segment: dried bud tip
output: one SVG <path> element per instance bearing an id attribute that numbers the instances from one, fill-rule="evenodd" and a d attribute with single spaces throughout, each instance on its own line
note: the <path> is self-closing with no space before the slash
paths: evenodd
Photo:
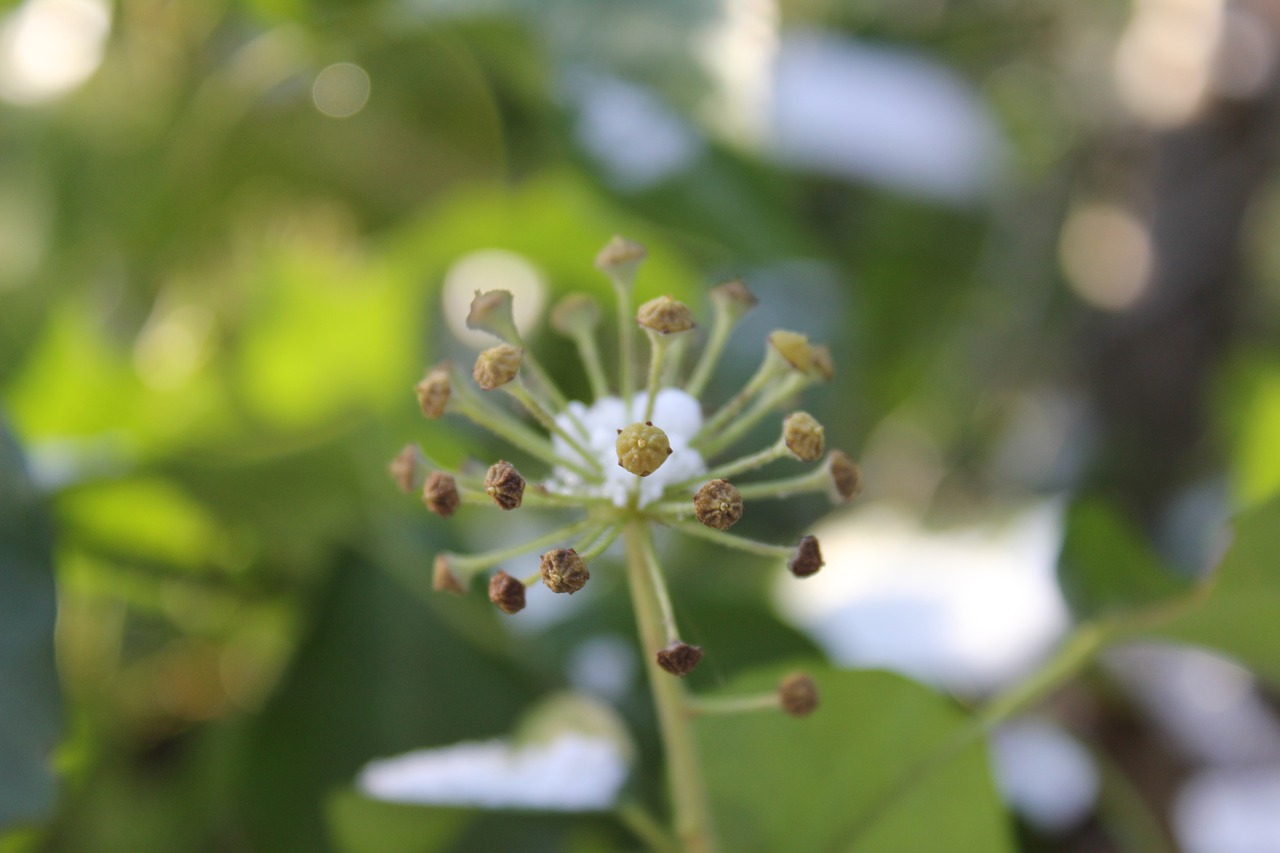
<path id="1" fill-rule="evenodd" d="M 408 443 L 392 460 L 388 466 L 388 471 L 393 481 L 402 493 L 408 494 L 413 491 L 421 462 L 421 453 L 417 446 Z"/>
<path id="2" fill-rule="evenodd" d="M 426 417 L 434 419 L 443 415 L 451 393 L 451 386 L 449 374 L 449 368 L 447 364 L 441 364 L 431 369 L 415 387 L 416 393 L 421 410 Z"/>
<path id="3" fill-rule="evenodd" d="M 713 303 L 720 307 L 736 319 L 757 305 L 758 301 L 756 297 L 740 279 L 735 279 L 719 285 L 712 289 L 710 295 Z"/>
<path id="4" fill-rule="evenodd" d="M 656 661 L 663 670 L 673 675 L 682 677 L 694 669 L 702 658 L 703 654 L 701 647 L 690 645 L 677 641 L 656 653 Z"/>
<path id="5" fill-rule="evenodd" d="M 496 290 L 483 292 L 476 290 L 470 309 L 465 321 L 468 329 L 485 331 L 505 340 L 512 337 L 516 332 L 513 314 L 513 295 L 507 290 Z"/>
<path id="6" fill-rule="evenodd" d="M 521 507 L 526 482 L 513 465 L 503 460 L 492 465 L 487 471 L 484 483 L 484 490 L 501 509 L 509 511 Z"/>
<path id="7" fill-rule="evenodd" d="M 526 588 L 520 581 L 503 571 L 498 571 L 490 580 L 488 594 L 490 601 L 506 614 L 515 614 L 524 609 L 526 604 Z"/>
<path id="8" fill-rule="evenodd" d="M 660 296 L 641 305 L 637 314 L 637 322 L 641 327 L 664 335 L 678 333 L 690 330 L 696 325 L 691 310 L 684 304 L 668 296 Z"/>
<path id="9" fill-rule="evenodd" d="M 835 367 L 830 348 L 826 345 L 819 345 L 811 347 L 811 356 L 813 372 L 824 381 L 833 380 Z"/>
<path id="10" fill-rule="evenodd" d="M 809 373 L 813 367 L 812 358 L 812 348 L 806 336 L 798 333 L 784 330 L 778 330 L 770 334 L 768 340 L 773 349 L 796 370 L 802 373 Z"/>
<path id="11" fill-rule="evenodd" d="M 448 554 L 442 553 L 435 558 L 433 568 L 433 587 L 436 591 L 447 592 L 463 596 L 465 589 L 453 570 Z"/>
<path id="12" fill-rule="evenodd" d="M 704 525 L 715 529 L 726 530 L 733 526 L 742 516 L 744 507 L 742 497 L 738 489 L 723 479 L 714 479 L 703 485 L 694 497 L 694 511 L 698 521 Z"/>
<path id="13" fill-rule="evenodd" d="M 800 540 L 795 553 L 790 562 L 788 568 L 796 577 L 806 577 L 817 573 L 824 564 L 817 538 L 811 535 L 807 535 Z"/>
<path id="14" fill-rule="evenodd" d="M 578 553 L 572 547 L 550 551 L 542 555 L 540 563 L 540 572 L 543 583 L 554 592 L 571 594 L 583 588 L 590 577 L 587 567 Z"/>
<path id="15" fill-rule="evenodd" d="M 852 458 L 842 451 L 836 450 L 829 455 L 828 467 L 831 475 L 835 493 L 840 500 L 847 501 L 858 495 L 861 490 L 861 474 L 859 468 Z"/>
<path id="16" fill-rule="evenodd" d="M 480 353 L 473 368 L 473 377 L 478 385 L 486 391 L 494 390 L 512 381 L 516 376 L 521 366 L 523 351 L 507 344 L 501 344 Z"/>
<path id="17" fill-rule="evenodd" d="M 637 423 L 624 428 L 618 433 L 615 444 L 620 466 L 632 474 L 643 477 L 647 476 L 660 467 L 672 452 L 668 438 L 664 431 L 650 423 Z"/>
<path id="18" fill-rule="evenodd" d="M 601 319 L 601 313 L 597 300 L 584 293 L 571 293 L 559 301 L 553 309 L 550 316 L 552 326 L 562 335 L 569 337 L 580 331 L 589 331 L 597 327 Z"/>
<path id="19" fill-rule="evenodd" d="M 453 515 L 460 503 L 460 497 L 454 477 L 444 472 L 436 471 L 430 474 L 425 483 L 422 494 L 422 500 L 427 509 L 443 518 L 448 519 Z"/>
<path id="20" fill-rule="evenodd" d="M 801 411 L 788 415 L 783 421 L 783 438 L 786 446 L 796 459 L 806 462 L 815 461 L 821 457 L 825 448 L 825 430 L 821 423 L 806 412 Z"/>
<path id="21" fill-rule="evenodd" d="M 620 236 L 614 235 L 599 252 L 595 259 L 595 265 L 598 269 L 629 280 L 638 265 L 647 255 L 647 251 L 643 245 Z"/>
<path id="22" fill-rule="evenodd" d="M 809 715 L 817 708 L 819 701 L 819 695 L 815 682 L 806 674 L 797 672 L 787 676 L 779 683 L 778 692 L 782 710 L 789 715 L 796 717 L 803 717 Z"/>

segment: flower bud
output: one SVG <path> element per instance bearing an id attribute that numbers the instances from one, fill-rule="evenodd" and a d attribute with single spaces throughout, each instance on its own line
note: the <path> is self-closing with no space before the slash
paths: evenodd
<path id="1" fill-rule="evenodd" d="M 632 474 L 643 477 L 647 476 L 660 467 L 672 452 L 667 436 L 663 431 L 649 422 L 632 424 L 624 429 L 619 429 L 615 444 L 620 466 Z"/>
<path id="2" fill-rule="evenodd" d="M 777 330 L 770 334 L 768 340 L 773 349 L 787 361 L 794 369 L 803 373 L 808 373 L 812 368 L 812 348 L 806 336 L 798 333 L 784 330 Z"/>
<path id="3" fill-rule="evenodd" d="M 694 669 L 704 655 L 701 647 L 689 645 L 678 641 L 657 652 L 656 659 L 659 666 L 665 671 L 673 675 L 682 677 Z"/>
<path id="4" fill-rule="evenodd" d="M 427 509 L 443 518 L 448 519 L 453 515 L 460 503 L 460 497 L 454 477 L 444 472 L 436 471 L 430 474 L 425 483 L 422 494 L 422 499 Z"/>
<path id="5" fill-rule="evenodd" d="M 453 570 L 450 557 L 447 553 L 442 553 L 436 556 L 433 566 L 433 588 L 437 591 L 447 592 L 463 596 L 465 589 Z"/>
<path id="6" fill-rule="evenodd" d="M 521 507 L 526 482 L 513 465 L 504 460 L 494 464 L 488 469 L 484 483 L 484 490 L 500 508 L 507 511 Z"/>
<path id="7" fill-rule="evenodd" d="M 815 374 L 824 381 L 830 381 L 834 376 L 834 364 L 830 349 L 827 345 L 818 345 L 811 348 L 812 367 Z"/>
<path id="8" fill-rule="evenodd" d="M 417 396 L 421 410 L 426 417 L 434 419 L 443 415 L 451 393 L 448 363 L 438 365 L 430 370 L 415 387 Z"/>
<path id="9" fill-rule="evenodd" d="M 507 344 L 502 344 L 479 353 L 473 371 L 473 377 L 479 386 L 486 391 L 494 390 L 512 381 L 516 376 L 521 366 L 523 351 Z"/>
<path id="10" fill-rule="evenodd" d="M 421 454 L 417 446 L 408 443 L 388 465 L 388 472 L 399 490 L 406 494 L 412 492 L 417 479 L 421 462 Z"/>
<path id="11" fill-rule="evenodd" d="M 835 493 L 838 498 L 845 501 L 852 499 L 861 491 L 861 476 L 859 468 L 852 458 L 842 451 L 836 450 L 829 455 L 828 467 L 831 475 Z"/>
<path id="12" fill-rule="evenodd" d="M 742 496 L 736 487 L 723 479 L 715 479 L 703 485 L 694 497 L 694 511 L 698 521 L 708 527 L 721 530 L 726 530 L 733 526 L 741 517 L 744 509 Z"/>
<path id="13" fill-rule="evenodd" d="M 813 680 L 806 674 L 797 672 L 787 676 L 779 683 L 778 692 L 782 709 L 786 713 L 795 717 L 803 717 L 812 713 L 818 707 L 819 697 L 817 687 Z"/>
<path id="14" fill-rule="evenodd" d="M 788 565 L 789 570 L 797 577 L 806 577 L 817 573 L 824 564 L 817 538 L 811 535 L 807 535 L 800 540 L 795 553 Z"/>
<path id="15" fill-rule="evenodd" d="M 592 330 L 600 324 L 601 312 L 598 302 L 586 293 L 571 293 L 560 300 L 552 310 L 550 317 L 552 326 L 562 335 L 569 337 L 582 330 Z"/>
<path id="16" fill-rule="evenodd" d="M 647 255 L 647 251 L 643 245 L 616 235 L 600 250 L 595 259 L 595 266 L 616 279 L 629 283 L 634 276 L 636 269 Z"/>
<path id="17" fill-rule="evenodd" d="M 783 421 L 783 436 L 785 444 L 796 459 L 806 462 L 815 461 L 821 457 L 825 447 L 824 427 L 808 413 L 800 411 L 788 415 Z"/>
<path id="18" fill-rule="evenodd" d="M 540 573 L 544 584 L 554 592 L 571 594 L 583 588 L 590 576 L 587 566 L 574 548 L 564 548 L 551 551 L 542 555 L 540 563 Z"/>
<path id="19" fill-rule="evenodd" d="M 483 292 L 477 290 L 471 304 L 469 313 L 465 320 L 467 328 L 487 332 L 506 341 L 514 338 L 516 332 L 513 314 L 513 298 L 511 292 L 504 290 L 498 290 Z"/>
<path id="20" fill-rule="evenodd" d="M 714 304 L 735 320 L 744 315 L 757 304 L 758 300 L 740 279 L 735 279 L 719 285 L 711 290 L 710 296 Z"/>
<path id="21" fill-rule="evenodd" d="M 693 328 L 695 324 L 691 310 L 684 304 L 668 296 L 660 296 L 641 305 L 637 314 L 637 323 L 644 328 L 665 335 L 687 331 Z"/>
<path id="22" fill-rule="evenodd" d="M 523 583 L 500 569 L 490 580 L 488 594 L 490 601 L 507 614 L 515 614 L 524 609 L 526 602 L 526 589 Z"/>

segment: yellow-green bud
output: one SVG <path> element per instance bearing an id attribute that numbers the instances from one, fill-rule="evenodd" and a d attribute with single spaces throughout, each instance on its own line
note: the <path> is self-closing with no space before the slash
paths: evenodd
<path id="1" fill-rule="evenodd" d="M 495 290 L 486 292 L 476 291 L 465 321 L 467 328 L 487 332 L 505 340 L 511 340 L 516 334 L 513 312 L 513 295 L 507 290 Z"/>
<path id="2" fill-rule="evenodd" d="M 834 375 L 834 362 L 829 347 L 825 345 L 819 345 L 811 347 L 811 354 L 812 366 L 815 374 L 825 381 L 830 381 Z"/>
<path id="3" fill-rule="evenodd" d="M 694 669 L 703 656 L 702 648 L 677 641 L 656 653 L 656 659 L 659 666 L 665 671 L 673 675 L 682 677 Z"/>
<path id="4" fill-rule="evenodd" d="M 426 417 L 434 419 L 442 416 L 451 394 L 451 387 L 448 363 L 443 363 L 431 369 L 415 387 L 416 393 L 421 410 Z"/>
<path id="5" fill-rule="evenodd" d="M 809 373 L 813 366 L 812 355 L 812 348 L 806 336 L 795 332 L 784 330 L 777 330 L 770 334 L 768 339 L 769 343 L 794 369 L 803 373 Z"/>
<path id="6" fill-rule="evenodd" d="M 660 296 L 641 305 L 637 314 L 637 321 L 641 327 L 665 335 L 687 331 L 693 328 L 695 324 L 692 313 L 686 305 L 668 296 Z"/>
<path id="7" fill-rule="evenodd" d="M 573 547 L 554 550 L 543 554 L 540 561 L 540 573 L 544 584 L 554 592 L 571 594 L 583 588 L 590 576 L 587 566 Z"/>
<path id="8" fill-rule="evenodd" d="M 500 508 L 507 511 L 521 507 L 526 482 L 513 465 L 504 460 L 494 464 L 488 469 L 484 483 L 484 490 Z"/>
<path id="9" fill-rule="evenodd" d="M 735 320 L 741 317 L 757 304 L 758 300 L 740 279 L 735 279 L 719 285 L 712 289 L 710 293 L 711 298 L 718 307 Z"/>
<path id="10" fill-rule="evenodd" d="M 595 257 L 595 266 L 615 279 L 629 283 L 634 276 L 635 270 L 647 255 L 647 251 L 643 245 L 620 236 L 614 235 Z"/>
<path id="11" fill-rule="evenodd" d="M 802 411 L 789 414 L 783 421 L 783 438 L 788 449 L 796 459 L 806 462 L 815 461 L 821 457 L 825 448 L 824 426 L 807 413 Z"/>
<path id="12" fill-rule="evenodd" d="M 803 717 L 812 713 L 817 707 L 819 703 L 819 696 L 817 687 L 812 678 L 805 674 L 797 672 L 786 676 L 779 685 L 778 691 L 781 707 L 784 712 L 795 717 Z"/>
<path id="13" fill-rule="evenodd" d="M 425 506 L 432 512 L 447 520 L 452 516 L 460 504 L 460 497 L 454 477 L 444 472 L 434 471 L 427 479 L 423 487 L 422 498 Z"/>
<path id="14" fill-rule="evenodd" d="M 559 301 L 553 309 L 550 316 L 552 326 L 561 334 L 567 337 L 572 337 L 579 332 L 593 330 L 598 326 L 601 319 L 601 313 L 599 305 L 595 299 L 584 293 L 571 293 Z"/>
<path id="15" fill-rule="evenodd" d="M 633 424 L 618 431 L 615 444 L 620 466 L 629 472 L 638 476 L 645 477 L 657 470 L 672 452 L 668 438 L 664 432 L 650 422 Z"/>
<path id="16" fill-rule="evenodd" d="M 486 391 L 494 390 L 512 381 L 516 376 L 521 366 L 523 351 L 507 344 L 501 344 L 480 353 L 473 369 L 473 377 L 479 386 Z"/>
<path id="17" fill-rule="evenodd" d="M 433 566 L 433 588 L 437 591 L 447 592 L 459 595 L 466 593 L 464 587 L 453 570 L 449 554 L 443 552 L 435 558 Z"/>
<path id="18" fill-rule="evenodd" d="M 824 564 L 818 541 L 813 535 L 807 535 L 801 539 L 788 567 L 792 574 L 798 577 L 807 577 L 817 573 Z"/>
<path id="19" fill-rule="evenodd" d="M 526 600 L 526 588 L 522 582 L 503 571 L 498 571 L 490 580 L 488 591 L 490 601 L 507 614 L 516 614 L 525 608 Z"/>
<path id="20" fill-rule="evenodd" d="M 723 479 L 714 479 L 703 485 L 694 497 L 694 509 L 696 518 L 704 525 L 715 529 L 726 530 L 733 526 L 742 516 L 744 507 L 742 496 L 736 487 Z"/>
<path id="21" fill-rule="evenodd" d="M 835 494 L 840 500 L 847 501 L 856 496 L 861 490 L 861 474 L 859 468 L 852 458 L 842 451 L 836 450 L 829 455 L 828 466 L 832 478 Z"/>

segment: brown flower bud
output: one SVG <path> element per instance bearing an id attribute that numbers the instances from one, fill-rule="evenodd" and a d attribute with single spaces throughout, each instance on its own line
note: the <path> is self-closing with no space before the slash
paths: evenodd
<path id="1" fill-rule="evenodd" d="M 817 708 L 819 701 L 819 696 L 816 684 L 807 674 L 797 672 L 787 676 L 779 683 L 778 692 L 782 709 L 786 713 L 795 717 L 803 717 L 809 715 Z"/>
<path id="2" fill-rule="evenodd" d="M 571 594 L 583 588 L 590 576 L 587 566 L 574 548 L 564 548 L 547 552 L 541 556 L 540 565 L 541 578 L 546 586 L 554 592 Z"/>
<path id="3" fill-rule="evenodd" d="M 702 658 L 703 654 L 701 647 L 690 645 L 677 641 L 656 653 L 656 659 L 659 666 L 665 671 L 673 675 L 682 677 L 694 669 Z"/>
<path id="4" fill-rule="evenodd" d="M 806 577 L 817 573 L 824 564 L 817 538 L 808 534 L 800 540 L 795 553 L 790 562 L 788 568 L 796 577 Z"/>
<path id="5" fill-rule="evenodd" d="M 465 320 L 467 328 L 487 332 L 505 340 L 510 339 L 516 332 L 513 314 L 513 298 L 511 292 L 504 290 L 498 290 L 483 292 L 477 290 L 470 306 L 470 310 Z"/>
<path id="6" fill-rule="evenodd" d="M 742 496 L 737 488 L 725 480 L 715 479 L 703 485 L 694 497 L 694 507 L 695 515 L 702 524 L 715 529 L 726 530 L 733 526 L 741 517 L 744 509 Z"/>
<path id="7" fill-rule="evenodd" d="M 441 364 L 431 369 L 415 387 L 417 396 L 421 410 L 426 417 L 434 419 L 443 415 L 451 393 L 451 388 L 448 364 Z"/>
<path id="8" fill-rule="evenodd" d="M 794 369 L 803 373 L 808 373 L 812 368 L 812 348 L 806 336 L 798 333 L 784 330 L 778 330 L 770 334 L 768 339 L 769 343 Z"/>
<path id="9" fill-rule="evenodd" d="M 413 491 L 418 475 L 421 462 L 421 454 L 417 446 L 408 443 L 393 459 L 388 466 L 388 471 L 393 481 L 402 493 L 408 494 Z"/>
<path id="10" fill-rule="evenodd" d="M 827 345 L 816 345 L 811 348 L 811 358 L 813 371 L 824 381 L 830 381 L 834 376 L 834 363 L 830 349 Z"/>
<path id="11" fill-rule="evenodd" d="M 825 447 L 824 426 L 807 413 L 802 411 L 789 414 L 783 421 L 783 436 L 785 444 L 796 459 L 806 462 L 814 461 L 821 457 Z"/>
<path id="12" fill-rule="evenodd" d="M 523 610 L 526 604 L 526 588 L 520 581 L 503 571 L 498 571 L 490 580 L 488 594 L 490 601 L 507 614 L 514 614 Z"/>
<path id="13" fill-rule="evenodd" d="M 435 471 L 430 474 L 425 483 L 422 494 L 422 499 L 427 509 L 443 518 L 448 519 L 453 515 L 460 503 L 460 497 L 454 477 L 445 472 Z"/>
<path id="14" fill-rule="evenodd" d="M 828 467 L 831 475 L 835 493 L 838 499 L 846 501 L 851 499 L 861 492 L 861 474 L 859 468 L 852 458 L 842 451 L 834 449 L 829 456 Z"/>
<path id="15" fill-rule="evenodd" d="M 446 552 L 436 556 L 433 567 L 433 588 L 438 591 L 446 592 L 461 595 L 465 593 L 464 587 L 453 570 L 450 557 Z"/>
<path id="16" fill-rule="evenodd" d="M 509 511 L 521 507 L 526 482 L 513 465 L 503 460 L 494 464 L 488 469 L 484 483 L 484 490 L 501 509 Z"/>
<path id="17" fill-rule="evenodd" d="M 507 344 L 502 344 L 480 352 L 473 369 L 473 377 L 479 386 L 486 391 L 494 390 L 512 381 L 516 376 L 521 366 L 523 351 Z"/>
<path id="18" fill-rule="evenodd" d="M 553 309 L 550 316 L 552 326 L 561 334 L 567 337 L 571 337 L 580 330 L 590 330 L 597 327 L 601 319 L 601 312 L 598 302 L 586 293 L 571 293 L 559 301 Z"/>
<path id="19" fill-rule="evenodd" d="M 619 236 L 614 235 L 595 257 L 595 266 L 616 278 L 629 282 L 634 275 L 636 269 L 647 255 L 647 251 L 643 245 Z"/>
<path id="20" fill-rule="evenodd" d="M 642 477 L 647 476 L 660 467 L 672 452 L 668 438 L 664 432 L 650 422 L 632 424 L 624 429 L 619 430 L 615 444 L 620 466 L 631 473 Z"/>
<path id="21" fill-rule="evenodd" d="M 756 305 L 758 301 L 741 279 L 735 279 L 719 285 L 711 290 L 710 295 L 714 303 L 736 320 Z"/>
<path id="22" fill-rule="evenodd" d="M 683 332 L 694 328 L 695 324 L 691 310 L 684 304 L 668 296 L 660 296 L 641 305 L 637 313 L 637 322 L 642 327 L 664 335 Z"/>

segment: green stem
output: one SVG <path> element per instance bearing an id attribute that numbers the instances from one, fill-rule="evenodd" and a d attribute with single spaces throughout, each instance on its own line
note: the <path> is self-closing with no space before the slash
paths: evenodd
<path id="1" fill-rule="evenodd" d="M 560 427 L 553 416 L 531 395 L 519 377 L 501 387 L 518 400 L 535 419 L 551 432 L 560 437 L 576 451 L 595 473 L 587 479 L 599 481 L 601 474 L 599 463 L 594 457 L 592 453 L 567 431 Z"/>
<path id="2" fill-rule="evenodd" d="M 764 694 L 717 698 L 690 698 L 688 707 L 690 711 L 699 715 L 725 715 L 766 711 L 779 711 L 781 707 L 780 697 L 775 690 Z"/>
<path id="3" fill-rule="evenodd" d="M 497 564 L 524 554 L 530 551 L 553 545 L 582 533 L 599 522 L 594 519 L 587 517 L 545 535 L 510 547 L 477 554 L 467 555 L 451 554 L 450 564 L 456 574 L 462 579 Z"/>
<path id="4" fill-rule="evenodd" d="M 594 400 L 598 401 L 609 394 L 608 383 L 604 373 L 594 332 L 590 329 L 584 328 L 575 330 L 573 338 L 584 366 L 591 387 Z"/>
<path id="5" fill-rule="evenodd" d="M 618 328 L 620 388 L 622 398 L 625 404 L 629 405 L 634 392 L 633 360 L 634 356 L 634 322 L 630 310 L 630 289 L 627 284 L 615 278 L 613 282 L 616 298 Z"/>
<path id="6" fill-rule="evenodd" d="M 777 405 L 798 393 L 814 381 L 812 377 L 804 374 L 792 373 L 779 384 L 768 390 L 753 403 L 752 407 L 721 430 L 709 437 L 700 448 L 705 457 L 709 458 L 732 446 L 761 420 L 773 411 Z"/>
<path id="7" fill-rule="evenodd" d="M 646 404 L 643 417 L 639 420 L 647 422 L 652 419 L 658 388 L 662 374 L 664 360 L 666 356 L 669 343 L 669 337 L 646 329 L 651 345 L 651 353 L 647 384 L 646 388 L 647 392 Z"/>
<path id="8" fill-rule="evenodd" d="M 688 535 L 707 540 L 716 544 L 761 556 L 777 558 L 788 558 L 794 555 L 795 550 L 794 546 L 784 546 L 765 543 L 732 534 L 725 531 L 709 528 L 697 522 L 680 521 L 673 524 L 673 528 Z"/>
<path id="9" fill-rule="evenodd" d="M 588 482 L 599 482 L 601 475 L 557 454 L 552 444 L 521 422 L 516 420 L 505 412 L 465 392 L 456 392 L 450 403 L 450 409 L 522 450 L 552 466 L 559 466 L 572 470 Z"/>
<path id="10" fill-rule="evenodd" d="M 701 451 L 711 438 L 717 435 L 734 416 L 738 413 L 788 365 L 781 358 L 774 356 L 771 346 L 756 372 L 742 389 L 703 424 L 698 433 L 690 443 L 692 447 Z"/>
<path id="11" fill-rule="evenodd" d="M 710 335 L 692 375 L 685 389 L 692 397 L 700 398 L 713 372 L 734 325 L 734 319 L 725 311 L 717 310 Z"/>
<path id="12" fill-rule="evenodd" d="M 615 813 L 621 822 L 654 853 L 681 853 L 678 843 L 647 809 L 635 801 L 620 803 L 615 809 Z"/>
<path id="13" fill-rule="evenodd" d="M 653 583 L 653 572 L 658 569 L 649 565 L 652 547 L 650 530 L 642 518 L 628 522 L 625 532 L 628 556 L 628 579 L 666 757 L 675 833 L 685 853 L 714 853 L 718 848 L 714 837 L 709 804 L 696 744 L 691 717 L 685 710 L 686 698 L 682 681 L 661 669 L 655 655 L 665 646 L 663 621 Z"/>
<path id="14" fill-rule="evenodd" d="M 827 464 L 825 463 L 818 468 L 807 473 L 788 478 L 753 482 L 740 485 L 735 484 L 744 500 L 751 499 L 785 498 L 798 494 L 826 491 L 832 487 L 832 477 Z"/>

